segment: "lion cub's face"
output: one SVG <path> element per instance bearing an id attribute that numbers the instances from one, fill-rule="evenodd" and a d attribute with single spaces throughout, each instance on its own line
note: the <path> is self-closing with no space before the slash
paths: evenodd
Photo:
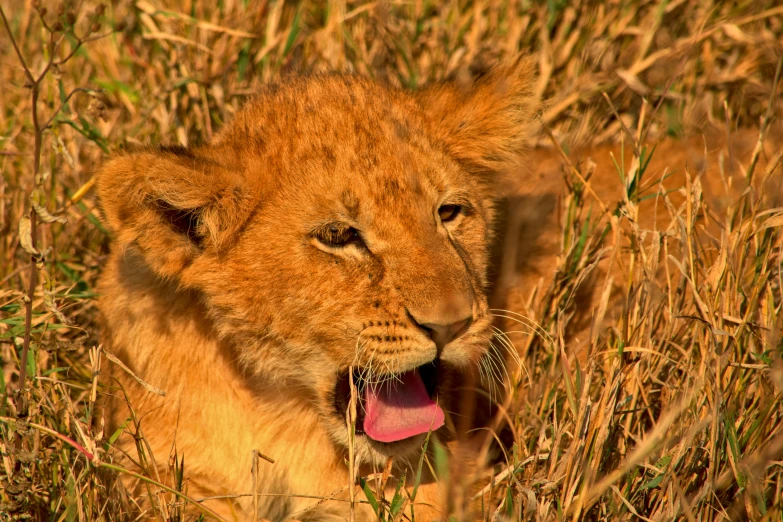
<path id="1" fill-rule="evenodd" d="M 445 83 L 413 95 L 359 79 L 334 76 L 299 80 L 264 92 L 241 111 L 213 144 L 194 149 L 161 149 L 120 156 L 108 164 L 99 177 L 100 194 L 108 219 L 122 244 L 139 250 L 153 271 L 202 293 L 218 334 L 231 343 L 252 383 L 285 385 L 318 411 L 327 429 L 341 442 L 348 440 L 345 419 L 353 381 L 358 402 L 356 427 L 363 456 L 405 453 L 419 443 L 421 435 L 444 424 L 445 373 L 477 363 L 485 351 L 491 333 L 485 291 L 492 212 L 492 175 L 513 165 L 524 139 L 532 109 L 528 94 L 530 67 L 523 61 L 496 70 L 468 89 Z"/>

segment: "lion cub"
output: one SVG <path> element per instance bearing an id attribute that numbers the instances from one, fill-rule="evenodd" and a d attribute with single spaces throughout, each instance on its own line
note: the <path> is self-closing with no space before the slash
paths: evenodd
<path id="1" fill-rule="evenodd" d="M 360 475 L 394 458 L 394 477 L 416 464 L 424 438 L 431 429 L 444 436 L 454 429 L 452 400 L 460 372 L 475 366 L 485 353 L 492 334 L 486 294 L 495 176 L 518 165 L 536 109 L 532 92 L 533 68 L 529 60 L 521 59 L 495 68 L 468 87 L 447 81 L 413 93 L 356 77 L 335 75 L 301 78 L 264 88 L 210 144 L 194 148 L 160 147 L 117 155 L 99 171 L 98 191 L 105 216 L 116 238 L 100 284 L 104 344 L 140 378 L 166 391 L 165 398 L 149 393 L 125 372 L 116 372 L 158 464 L 165 463 L 173 444 L 184 459 L 190 497 L 245 495 L 231 500 L 209 500 L 203 504 L 227 519 L 347 518 L 349 481 L 347 412 L 353 381 L 356 390 L 355 453 Z M 437 484 L 421 487 L 415 508 L 420 520 L 439 517 Z M 253 513 L 251 463 L 253 449 L 275 460 L 259 464 L 259 513 Z M 130 416 L 122 400 L 110 407 L 117 426 Z M 119 442 L 123 450 L 135 456 L 133 437 L 124 433 Z M 373 518 L 367 505 L 358 505 L 357 519 Z M 301 495 L 329 496 L 337 500 L 322 502 Z"/>

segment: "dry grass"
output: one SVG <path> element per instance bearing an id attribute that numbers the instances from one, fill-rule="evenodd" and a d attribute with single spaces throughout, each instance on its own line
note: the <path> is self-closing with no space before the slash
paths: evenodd
<path id="1" fill-rule="evenodd" d="M 537 332 L 520 350 L 524 365 L 511 378 L 509 403 L 516 440 L 480 497 L 483 518 L 525 519 L 780 520 L 783 515 L 783 406 L 783 341 L 783 216 L 755 189 L 736 196 L 718 216 L 703 205 L 697 176 L 690 176 L 681 206 L 660 193 L 673 223 L 667 230 L 643 230 L 634 219 L 642 198 L 658 190 L 639 191 L 647 154 L 642 138 L 690 134 L 709 126 L 759 128 L 779 113 L 773 80 L 783 48 L 783 8 L 773 1 L 519 2 L 290 2 L 225 0 L 210 8 L 206 2 L 117 1 L 99 15 L 93 0 L 59 3 L 40 1 L 46 28 L 30 1 L 0 1 L 30 76 L 26 75 L 4 26 L 0 28 L 0 171 L 0 355 L 1 519 L 84 520 L 129 520 L 136 504 L 119 487 L 110 449 L 112 439 L 95 408 L 101 364 L 93 289 L 109 240 L 89 191 L 91 174 L 105 155 L 129 142 L 204 142 L 260 85 L 295 71 L 352 71 L 411 88 L 450 74 L 474 74 L 496 60 L 526 49 L 538 57 L 541 73 L 536 93 L 548 103 L 542 119 L 565 150 L 577 145 L 622 139 L 635 144 L 637 167 L 625 173 L 626 196 L 601 215 L 580 172 L 570 171 L 570 189 L 563 202 L 563 251 L 554 282 L 540 301 Z M 584 364 L 572 356 L 565 340 L 573 294 L 601 255 L 620 261 L 625 290 L 620 320 L 597 329 Z M 200 512 L 186 497 L 176 457 L 169 476 L 143 476 L 160 520 L 180 520 Z M 751 162 L 742 171 L 763 187 L 764 178 L 782 175 L 773 166 L 765 170 Z M 462 520 L 469 494 L 454 487 L 453 511 Z"/>

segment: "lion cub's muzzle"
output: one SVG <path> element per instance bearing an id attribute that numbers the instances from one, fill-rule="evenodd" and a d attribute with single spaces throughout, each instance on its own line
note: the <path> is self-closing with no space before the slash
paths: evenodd
<path id="1" fill-rule="evenodd" d="M 396 442 L 440 428 L 444 424 L 445 416 L 438 395 L 442 349 L 467 332 L 473 322 L 472 316 L 460 317 L 454 321 L 432 320 L 425 322 L 407 309 L 408 321 L 371 321 L 362 325 L 354 366 L 338 375 L 334 390 L 334 410 L 343 420 L 351 400 L 351 377 L 353 381 L 357 406 L 356 433 L 365 435 L 376 442 Z"/>

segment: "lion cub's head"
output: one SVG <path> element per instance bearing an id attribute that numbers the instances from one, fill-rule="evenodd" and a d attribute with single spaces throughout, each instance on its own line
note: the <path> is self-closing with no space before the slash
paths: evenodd
<path id="1" fill-rule="evenodd" d="M 287 387 L 319 412 L 326 426 L 338 441 L 346 442 L 345 414 L 350 394 L 349 381 L 352 376 L 359 394 L 357 429 L 366 456 L 404 452 L 420 441 L 420 435 L 443 424 L 444 370 L 474 366 L 485 353 L 491 333 L 486 294 L 494 177 L 514 166 L 531 127 L 534 105 L 530 89 L 533 75 L 529 61 L 521 60 L 496 68 L 469 86 L 441 83 L 416 93 L 398 90 L 356 77 L 328 76 L 299 79 L 267 88 L 243 108 L 212 144 L 194 148 L 161 148 L 122 155 L 109 162 L 99 174 L 99 193 L 106 216 L 121 246 L 139 253 L 157 281 L 170 280 L 201 295 L 217 334 L 232 344 L 249 383 Z"/>

